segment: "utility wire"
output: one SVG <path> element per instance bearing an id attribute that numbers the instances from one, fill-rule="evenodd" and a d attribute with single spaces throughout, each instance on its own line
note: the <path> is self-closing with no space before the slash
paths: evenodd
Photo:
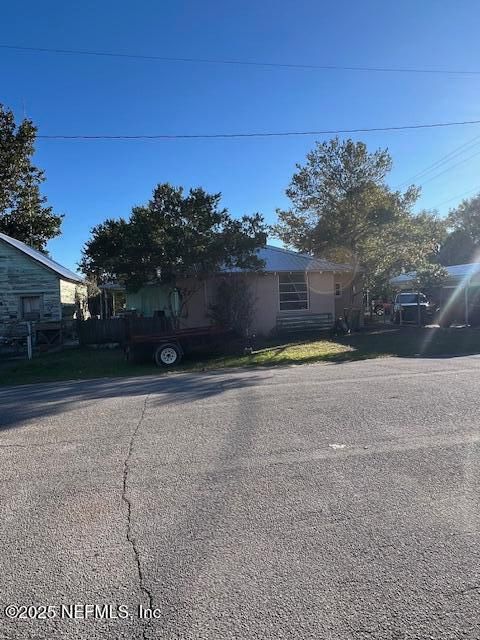
<path id="1" fill-rule="evenodd" d="M 450 171 L 460 165 L 480 155 L 480 151 L 477 152 L 465 158 L 436 174 L 430 177 L 422 183 L 421 182 L 420 186 L 424 186 L 426 184 Z"/>
<path id="2" fill-rule="evenodd" d="M 475 192 L 480 192 L 480 185 L 477 185 L 476 187 L 460 193 L 441 202 L 434 205 L 433 209 L 436 209 L 465 195 Z"/>
<path id="3" fill-rule="evenodd" d="M 411 184 L 416 180 L 426 175 L 435 169 L 436 169 L 461 155 L 476 146 L 480 138 L 480 136 L 475 136 L 474 138 L 453 149 L 453 150 L 441 157 L 431 164 L 408 179 L 399 184 L 396 188 L 401 188 L 409 184 Z"/>
<path id="4" fill-rule="evenodd" d="M 53 48 L 0 44 L 1 49 L 43 53 L 91 56 L 162 62 L 210 64 L 288 69 L 330 71 L 350 71 L 361 72 L 417 74 L 443 74 L 473 76 L 480 75 L 480 70 L 447 69 L 398 67 L 378 67 L 356 66 L 279 63 L 256 61 L 250 61 L 233 59 L 202 58 L 192 57 L 177 57 L 137 54 L 133 54 L 105 51 L 84 50 Z"/>
<path id="5" fill-rule="evenodd" d="M 241 138 L 254 138 L 300 136 L 346 134 L 412 130 L 438 128 L 455 126 L 474 125 L 480 124 L 480 120 L 469 120 L 467 121 L 455 121 L 436 123 L 382 127 L 378 127 L 347 129 L 337 129 L 302 131 L 272 132 L 226 133 L 204 134 L 165 134 L 143 135 L 139 134 L 135 135 L 110 135 L 106 134 L 92 135 L 69 135 L 65 134 L 45 135 L 38 135 L 37 139 L 54 140 L 135 140 L 190 139 L 218 139 Z"/>

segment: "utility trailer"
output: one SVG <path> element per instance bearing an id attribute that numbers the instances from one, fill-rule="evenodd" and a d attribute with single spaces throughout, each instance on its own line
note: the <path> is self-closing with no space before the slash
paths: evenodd
<path id="1" fill-rule="evenodd" d="M 214 326 L 206 326 L 194 328 L 176 330 L 165 328 L 165 330 L 136 332 L 134 325 L 130 325 L 127 330 L 127 338 L 125 344 L 125 354 L 128 361 L 136 362 L 153 359 L 157 366 L 167 368 L 178 364 L 186 353 L 217 344 L 227 338 L 231 334 L 222 328 Z"/>

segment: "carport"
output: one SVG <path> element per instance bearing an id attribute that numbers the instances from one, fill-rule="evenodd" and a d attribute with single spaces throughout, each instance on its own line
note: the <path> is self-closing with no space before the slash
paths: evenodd
<path id="1" fill-rule="evenodd" d="M 441 309 L 441 317 L 445 322 L 450 318 L 456 322 L 464 322 L 465 325 L 480 323 L 480 263 L 468 263 L 470 264 L 453 265 L 445 267 L 448 275 L 446 281 L 435 293 Z M 402 274 L 390 280 L 391 285 L 401 291 L 415 289 L 416 271 Z"/>

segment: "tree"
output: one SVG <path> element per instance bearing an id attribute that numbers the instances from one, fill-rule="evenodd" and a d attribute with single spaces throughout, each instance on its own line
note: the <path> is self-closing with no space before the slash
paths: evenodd
<path id="1" fill-rule="evenodd" d="M 252 326 L 255 302 L 255 297 L 251 287 L 247 279 L 244 274 L 227 274 L 218 284 L 215 303 L 211 304 L 209 310 L 210 316 L 213 320 L 215 324 L 235 331 L 237 335 L 244 337 L 248 335 Z"/>
<path id="2" fill-rule="evenodd" d="M 446 238 L 439 251 L 437 258 L 439 264 L 446 266 L 458 264 L 464 264 L 477 261 L 480 259 L 479 247 L 475 243 L 470 234 L 466 231 L 462 229 L 454 229 Z"/>
<path id="3" fill-rule="evenodd" d="M 265 244 L 266 237 L 264 221 L 259 214 L 233 219 L 226 209 L 220 208 L 221 194 L 209 194 L 200 188 L 192 189 L 185 196 L 183 188 L 160 183 L 154 190 L 152 198 L 146 205 L 134 207 L 129 219 L 107 220 L 93 228 L 92 237 L 85 245 L 80 266 L 84 273 L 100 282 L 112 280 L 126 284 L 127 289 L 135 291 L 147 283 L 165 283 L 174 284 L 177 280 L 192 277 L 198 281 L 220 270 L 223 266 L 241 269 L 260 269 L 263 263 L 255 256 L 255 249 Z"/>
<path id="4" fill-rule="evenodd" d="M 407 214 L 385 227 L 380 235 L 373 235 L 366 240 L 362 248 L 361 260 L 367 271 L 366 285 L 374 295 L 384 295 L 388 293 L 390 288 L 389 283 L 390 278 L 400 273 L 423 269 L 427 264 L 435 262 L 439 246 L 446 234 L 445 222 L 437 217 L 434 213 L 424 211 L 415 215 Z"/>
<path id="5" fill-rule="evenodd" d="M 293 206 L 287 211 L 278 211 L 279 223 L 273 228 L 276 235 L 287 244 L 300 250 L 365 267 L 367 287 L 377 290 L 384 289 L 390 276 L 412 266 L 433 255 L 445 233 L 444 224 L 433 214 L 424 212 L 418 215 L 412 214 L 412 208 L 419 196 L 419 189 L 411 185 L 405 192 L 392 191 L 385 182 L 392 165 L 392 158 L 386 149 L 379 149 L 371 154 L 364 143 L 350 140 L 341 141 L 337 138 L 319 144 L 308 154 L 305 165 L 299 165 L 286 192 Z"/>
<path id="6" fill-rule="evenodd" d="M 447 223 L 451 231 L 441 248 L 438 257 L 438 261 L 443 265 L 461 264 L 480 261 L 480 193 L 472 198 L 463 200 L 457 208 L 451 210 L 447 219 Z"/>
<path id="7" fill-rule="evenodd" d="M 464 232 L 469 236 L 476 246 L 480 246 L 480 194 L 468 199 L 464 199 L 457 208 L 450 211 L 448 218 L 449 225 L 455 230 L 460 230 Z"/>
<path id="8" fill-rule="evenodd" d="M 34 152 L 36 129 L 31 120 L 25 119 L 17 126 L 12 112 L 0 104 L 0 231 L 44 252 L 47 241 L 60 234 L 60 229 L 63 216 L 54 214 L 52 208 L 46 205 L 46 198 L 40 194 L 40 186 L 44 180 L 44 172 L 33 165 L 31 159 Z"/>
<path id="9" fill-rule="evenodd" d="M 429 263 L 425 263 L 416 270 L 416 276 L 413 285 L 414 289 L 424 293 L 428 296 L 432 296 L 436 290 L 444 284 L 448 276 L 448 272 L 442 265 Z"/>

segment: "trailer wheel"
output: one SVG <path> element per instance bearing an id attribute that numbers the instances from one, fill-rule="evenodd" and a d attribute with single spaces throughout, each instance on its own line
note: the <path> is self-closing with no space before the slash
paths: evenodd
<path id="1" fill-rule="evenodd" d="M 161 345 L 155 350 L 154 357 L 155 362 L 157 366 L 168 367 L 173 366 L 177 364 L 181 361 L 182 355 L 180 349 L 177 344 L 171 343 L 168 343 Z"/>

